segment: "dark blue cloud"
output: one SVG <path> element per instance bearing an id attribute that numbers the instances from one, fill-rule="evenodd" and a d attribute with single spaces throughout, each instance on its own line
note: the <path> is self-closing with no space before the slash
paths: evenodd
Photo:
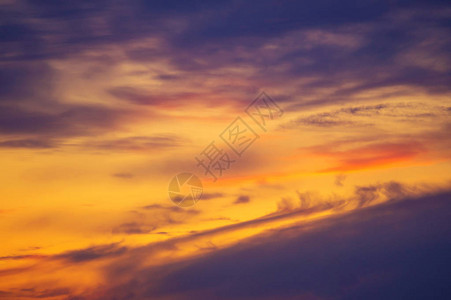
<path id="1" fill-rule="evenodd" d="M 181 1 L 120 1 L 109 3 L 104 1 L 63 3 L 58 1 L 28 2 L 3 6 L 4 23 L 0 26 L 2 51 L 0 59 L 12 62 L 68 57 L 86 50 L 97 49 L 105 45 L 121 45 L 127 42 L 151 37 L 159 39 L 158 45 L 130 47 L 124 50 L 129 59 L 137 61 L 168 61 L 185 76 L 202 75 L 206 72 L 228 66 L 250 66 L 255 68 L 256 74 L 245 79 L 251 82 L 265 82 L 271 89 L 284 81 L 305 78 L 318 78 L 299 87 L 299 93 L 310 94 L 324 87 L 338 87 L 347 82 L 360 81 L 355 87 L 340 90 L 333 94 L 306 101 L 285 95 L 279 95 L 293 104 L 288 108 L 295 109 L 303 105 L 330 102 L 344 102 L 357 93 L 373 88 L 406 85 L 425 88 L 429 92 L 441 93 L 449 91 L 450 74 L 448 69 L 440 70 L 412 63 L 400 64 L 398 57 L 407 51 L 425 52 L 416 48 L 426 43 L 430 46 L 424 54 L 428 60 L 442 60 L 449 56 L 451 45 L 444 37 L 449 36 L 448 20 L 438 9 L 446 7 L 442 1 L 339 1 L 322 0 L 312 2 L 267 0 L 257 3 L 246 1 L 196 1 L 188 3 Z M 261 48 L 268 43 L 279 43 L 277 39 L 304 30 L 321 30 L 327 32 L 353 34 L 363 39 L 362 45 L 351 49 L 328 44 L 321 44 L 305 47 L 310 41 L 302 36 L 295 37 L 292 44 L 270 53 Z M 8 93 L 18 84 L 9 84 L 20 72 L 20 66 L 12 65 L 4 77 L 8 77 L 3 85 Z M 109 91 L 142 103 L 142 97 L 115 88 Z M 157 100 L 145 99 L 145 103 Z M 38 83 L 43 81 L 36 77 Z"/>
<path id="2" fill-rule="evenodd" d="M 21 135 L 52 138 L 58 137 L 79 136 L 88 136 L 93 135 L 110 130 L 116 126 L 120 120 L 131 113 L 128 111 L 108 108 L 100 106 L 66 105 L 59 104 L 58 109 L 61 111 L 51 112 L 38 111 L 27 109 L 22 109 L 15 106 L 0 106 L 0 133 L 7 135 Z"/>
<path id="3" fill-rule="evenodd" d="M 400 201 L 394 200 L 382 205 L 366 208 L 341 216 L 317 222 L 308 229 L 302 225 L 280 230 L 257 237 L 231 248 L 216 251 L 209 255 L 155 269 L 151 268 L 137 273 L 132 282 L 112 289 L 107 295 L 115 295 L 116 299 L 140 299 L 148 297 L 155 299 L 167 297 L 177 299 L 191 299 L 195 297 L 206 299 L 304 299 L 382 299 L 447 299 L 451 294 L 451 289 L 447 280 L 450 276 L 451 227 L 449 221 L 451 214 L 451 192 Z"/>
<path id="4" fill-rule="evenodd" d="M 0 31 L 1 41 L 4 42 L 14 42 L 19 41 L 28 40 L 34 37 L 37 33 L 31 27 L 24 24 L 6 23 L 7 24 L 2 24 L 0 27 Z"/>
<path id="5" fill-rule="evenodd" d="M 16 139 L 14 140 L 10 140 L 0 141 L 0 148 L 19 148 L 38 149 L 42 149 L 58 147 L 56 143 L 50 140 L 44 139 Z"/>
<path id="6" fill-rule="evenodd" d="M 341 24 L 373 20 L 389 10 L 386 2 L 366 1 L 339 1 L 322 0 L 313 2 L 297 1 L 281 1 L 267 0 L 256 3 L 247 1 L 231 1 L 220 10 L 209 12 L 205 17 L 195 21 L 192 27 L 174 38 L 174 43 L 181 46 L 195 48 L 205 43 L 216 42 L 221 39 L 242 38 L 267 38 L 282 35 L 287 32 L 298 29 L 307 28 L 321 28 Z"/>
<path id="7" fill-rule="evenodd" d="M 39 63 L 10 63 L 2 64 L 0 71 L 0 102 L 12 102 L 28 100 L 32 99 L 37 100 L 50 100 L 41 98 L 50 97 L 50 93 L 53 87 L 54 70 L 47 64 L 38 62 Z"/>

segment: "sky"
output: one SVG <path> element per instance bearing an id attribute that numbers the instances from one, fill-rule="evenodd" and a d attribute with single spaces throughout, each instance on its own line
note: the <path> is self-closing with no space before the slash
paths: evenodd
<path id="1" fill-rule="evenodd" d="M 1 0 L 0 5 L 0 285 L 0 299 L 52 299 L 83 300 L 106 299 L 282 299 L 449 299 L 451 295 L 451 117 L 451 6 L 445 1 L 330 1 L 246 0 L 188 1 L 25 1 Z M 178 194 L 197 195 L 182 203 Z"/>

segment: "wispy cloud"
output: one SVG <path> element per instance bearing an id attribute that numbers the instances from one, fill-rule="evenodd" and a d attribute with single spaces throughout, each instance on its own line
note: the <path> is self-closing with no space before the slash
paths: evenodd
<path id="1" fill-rule="evenodd" d="M 7 148 L 20 148 L 37 149 L 55 148 L 57 145 L 54 141 L 42 139 L 14 139 L 16 140 L 11 140 L 1 141 L 0 143 L 0 147 Z"/>
<path id="2" fill-rule="evenodd" d="M 449 182 L 451 112 L 449 4 L 439 1 L 345 1 L 318 0 L 313 2 L 264 0 L 256 2 L 238 0 L 202 1 L 118 1 L 110 2 L 3 1 L 0 5 L 0 143 L 2 174 L 0 235 L 6 237 L 1 246 L 0 298 L 135 299 L 199 299 L 234 298 L 252 299 L 347 298 L 354 299 L 407 298 L 413 294 L 425 298 L 439 298 L 450 289 L 440 281 L 450 276 L 443 259 L 449 251 L 448 193 L 431 195 L 420 184 Z M 178 172 L 202 172 L 193 158 L 213 139 L 226 151 L 217 136 L 238 114 L 255 126 L 242 110 L 264 89 L 285 110 L 284 119 L 274 120 L 274 130 L 269 130 L 215 184 L 203 178 L 203 199 L 193 208 L 184 209 L 173 205 L 167 198 L 167 182 Z"/>
<path id="3" fill-rule="evenodd" d="M 117 151 L 159 151 L 163 149 L 167 149 L 179 147 L 184 145 L 188 142 L 186 138 L 181 137 L 173 135 L 157 135 L 153 136 L 139 136 L 127 137 L 118 139 L 106 140 L 96 140 L 91 142 L 87 142 L 84 146 L 102 150 Z"/>
<path id="4" fill-rule="evenodd" d="M 100 259 L 122 255 L 123 253 L 127 251 L 127 247 L 121 246 L 117 243 L 113 243 L 108 245 L 94 246 L 88 248 L 77 250 L 70 251 L 52 257 L 58 259 L 63 259 L 78 263 Z"/>
<path id="5" fill-rule="evenodd" d="M 241 204 L 250 202 L 250 197 L 247 195 L 242 195 L 238 196 L 234 202 L 234 204 Z"/>
<path id="6" fill-rule="evenodd" d="M 443 265 L 434 259 L 432 254 L 440 255 L 449 250 L 449 245 L 440 240 L 440 232 L 449 231 L 448 218 L 449 194 L 438 194 L 405 201 L 392 202 L 317 222 L 315 226 L 308 230 L 305 226 L 299 225 L 269 232 L 233 247 L 215 252 L 209 256 L 190 259 L 165 271 L 161 268 L 145 268 L 137 271 L 141 278 L 153 278 L 144 285 L 133 280 L 112 288 L 107 294 L 114 295 L 120 299 L 151 297 L 158 299 L 171 295 L 177 299 L 189 299 L 193 297 L 210 297 L 214 294 L 229 298 L 243 297 L 255 299 L 270 295 L 283 299 L 288 299 L 294 295 L 313 295 L 320 297 L 338 295 L 351 297 L 358 295 L 371 296 L 374 285 L 389 294 L 391 280 L 387 280 L 378 274 L 389 274 L 396 277 L 400 288 L 393 292 L 400 297 L 409 294 L 414 283 L 426 281 L 444 291 L 447 285 L 420 274 L 430 274 L 432 263 L 434 277 L 450 273 Z M 423 239 L 417 239 L 418 232 L 424 232 L 424 224 L 433 224 L 434 230 L 438 235 L 423 234 Z M 223 279 L 224 274 L 243 274 L 234 280 L 228 280 L 225 288 Z M 396 257 L 402 254 L 394 265 L 392 261 L 385 261 L 387 251 Z M 431 290 L 420 283 L 417 291 L 426 293 Z M 349 278 L 331 285 L 335 278 Z M 407 276 L 406 270 L 414 271 L 417 276 Z M 281 285 L 269 284 L 275 280 L 281 280 Z M 133 297 L 125 291 L 134 290 Z M 364 283 L 358 279 L 363 277 L 368 278 Z M 340 269 L 339 274 L 329 270 Z M 252 285 L 245 278 L 252 278 Z M 345 257 L 337 261 L 336 256 Z M 381 240 L 374 237 L 385 236 Z M 190 278 L 187 282 L 180 278 Z M 271 287 L 262 290 L 262 286 Z M 342 289 L 346 285 L 350 289 Z"/>

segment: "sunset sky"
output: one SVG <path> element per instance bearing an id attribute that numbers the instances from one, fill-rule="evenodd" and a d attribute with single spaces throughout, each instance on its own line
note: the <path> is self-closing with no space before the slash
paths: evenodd
<path id="1" fill-rule="evenodd" d="M 206 1 L 26 1 L 0 0 L 0 299 L 175 299 L 307 299 L 451 299 L 451 6 L 445 1 L 340 1 L 228 0 Z M 193 173 L 202 181 L 203 195 L 195 205 L 181 208 L 172 202 L 167 191 L 172 178 L 181 173 Z M 196 161 L 212 142 L 233 161 L 214 181 Z M 220 136 L 239 121 L 257 137 L 239 156 Z M 273 118 L 265 118 L 264 128 L 245 109 L 263 97 L 280 109 Z"/>

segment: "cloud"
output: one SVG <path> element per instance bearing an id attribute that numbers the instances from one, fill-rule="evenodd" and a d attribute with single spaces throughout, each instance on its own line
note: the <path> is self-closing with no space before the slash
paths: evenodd
<path id="1" fill-rule="evenodd" d="M 102 245 L 98 246 L 94 246 L 83 249 L 69 251 L 52 257 L 58 259 L 63 259 L 78 263 L 90 261 L 100 259 L 119 256 L 127 251 L 127 247 L 121 246 L 117 243 Z"/>
<path id="2" fill-rule="evenodd" d="M 416 197 L 422 193 L 426 193 L 427 189 L 423 187 L 406 185 L 395 181 L 389 181 L 387 182 L 377 183 L 370 185 L 355 186 L 353 194 L 346 198 L 338 198 L 333 195 L 327 197 L 321 196 L 315 193 L 307 191 L 301 192 L 296 190 L 297 200 L 290 197 L 283 197 L 277 203 L 277 208 L 275 212 L 269 214 L 261 219 L 276 217 L 287 218 L 300 214 L 308 214 L 330 210 L 340 211 L 349 208 L 363 208 L 378 203 L 382 203 L 386 201 L 396 201 L 412 197 Z"/>
<path id="3" fill-rule="evenodd" d="M 147 2 L 118 0 L 113 3 L 100 2 L 8 1 L 1 4 L 0 47 L 0 147 L 35 150 L 77 146 L 77 151 L 164 151 L 184 146 L 189 142 L 175 136 L 130 134 L 141 113 L 154 122 L 150 127 L 142 126 L 136 132 L 158 127 L 155 118 L 163 108 L 196 105 L 207 108 L 240 104 L 245 99 L 251 99 L 262 86 L 293 115 L 292 129 L 307 126 L 312 130 L 345 130 L 377 125 L 372 119 L 380 117 L 401 123 L 403 118 L 415 126 L 425 120 L 444 120 L 437 110 L 396 106 L 386 103 L 394 98 L 445 99 L 449 91 L 449 11 L 445 2 L 437 1 L 341 1 L 322 0 L 311 2 L 263 0 L 258 3 L 242 1 L 185 2 L 168 0 Z M 407 298 L 413 294 L 425 298 L 439 298 L 450 291 L 441 281 L 450 276 L 443 259 L 449 251 L 449 244 L 442 236 L 449 236 L 449 206 L 437 195 L 401 204 L 395 201 L 375 209 L 380 200 L 404 198 L 413 192 L 396 182 L 357 186 L 353 197 L 332 203 L 329 199 L 317 199 L 310 192 L 298 192 L 292 198 L 282 197 L 275 212 L 257 219 L 203 231 L 134 249 L 125 248 L 117 244 L 96 246 L 63 253 L 59 257 L 64 268 L 108 258 L 115 261 L 105 272 L 107 292 L 90 297 L 126 299 L 159 298 L 193 298 L 197 299 L 230 298 L 337 298 L 359 299 L 384 298 L 384 293 L 393 293 L 393 298 Z M 409 136 L 386 138 L 386 133 L 344 143 L 334 142 L 308 148 L 314 154 L 334 161 L 324 172 L 344 172 L 416 159 L 428 153 L 437 141 L 448 159 L 449 126 L 443 126 L 440 133 L 420 138 Z M 179 243 L 194 241 L 246 229 L 344 208 L 348 203 L 360 207 L 357 212 L 313 224 L 312 228 L 299 224 L 248 240 L 237 246 L 223 249 L 214 241 L 198 247 L 202 254 L 190 259 L 150 269 L 144 263 L 160 247 L 176 251 Z M 197 221 L 198 211 L 160 205 L 148 205 L 113 225 L 108 234 L 173 234 L 166 226 Z M 176 159 L 146 165 L 159 176 L 184 166 Z M 28 288 L 19 297 L 38 297 L 65 296 L 66 290 Z M 299 116 L 304 109 L 327 105 L 343 108 Z M 258 165 L 256 155 L 238 168 Z M 132 173 L 118 171 L 112 176 L 129 179 Z M 204 199 L 224 197 L 223 193 L 204 194 Z M 249 196 L 243 195 L 234 200 L 239 203 L 250 202 Z M 4 259 L 27 259 L 27 256 L 13 255 Z M 336 185 L 343 185 L 343 180 L 337 176 Z M 12 298 L 5 290 L 0 296 Z"/>
<path id="4" fill-rule="evenodd" d="M 130 173 L 124 173 L 120 172 L 122 173 L 116 173 L 111 176 L 113 176 L 119 178 L 126 179 L 130 179 L 134 177 L 134 175 Z"/>
<path id="5" fill-rule="evenodd" d="M 0 147 L 5 148 L 19 148 L 38 149 L 44 149 L 57 147 L 57 145 L 54 141 L 42 139 L 43 140 L 31 139 L 17 139 L 15 140 L 11 140 L 1 141 L 0 143 Z"/>
<path id="6" fill-rule="evenodd" d="M 293 211 L 296 207 L 296 205 L 294 201 L 290 198 L 284 197 L 282 197 L 280 201 L 277 202 L 277 213 L 285 213 Z"/>
<path id="7" fill-rule="evenodd" d="M 193 214 L 197 214 L 198 212 L 197 210 L 193 209 L 183 209 L 177 206 L 173 205 L 169 206 L 165 206 L 158 204 L 150 204 L 152 205 L 147 205 L 143 207 L 141 209 L 154 211 L 161 210 L 171 212 L 180 213 Z"/>
<path id="8" fill-rule="evenodd" d="M 179 147 L 185 144 L 187 140 L 178 136 L 172 135 L 156 135 L 152 136 L 135 136 L 117 139 L 87 142 L 84 146 L 90 148 L 94 148 L 102 150 L 128 151 L 147 151 L 151 150 L 158 151 L 163 149 L 167 149 Z"/>
<path id="9" fill-rule="evenodd" d="M 151 204 L 136 209 L 129 212 L 121 223 L 112 227 L 111 232 L 117 235 L 151 234 L 163 234 L 155 231 L 158 229 L 162 230 L 167 226 L 178 224 L 186 224 L 201 213 L 199 210 L 191 208 L 189 209 L 184 209 L 174 205 L 170 206 L 165 206 L 158 204 Z"/>
<path id="10" fill-rule="evenodd" d="M 47 97 L 51 97 L 51 92 L 53 88 L 53 80 L 56 72 L 47 63 L 41 62 L 36 62 L 34 63 L 10 63 L 2 64 L 2 67 L 0 71 L 0 103 L 10 103 L 30 101 L 38 99 L 41 101 L 48 101 Z"/>
<path id="11" fill-rule="evenodd" d="M 93 93 L 122 100 L 128 104 L 156 107 L 189 105 L 193 103 L 208 106 L 237 105 L 254 96 L 261 86 L 274 91 L 275 98 L 286 103 L 285 110 L 296 111 L 310 106 L 372 100 L 414 93 L 413 88 L 437 95 L 449 93 L 447 42 L 446 19 L 439 3 L 427 5 L 421 2 L 399 3 L 390 9 L 389 5 L 365 1 L 352 10 L 362 13 L 349 15 L 347 8 L 354 6 L 348 0 L 338 8 L 333 2 L 324 0 L 312 6 L 293 2 L 275 5 L 273 1 L 264 1 L 256 5 L 243 2 L 223 1 L 216 3 L 192 5 L 199 10 L 182 6 L 179 12 L 166 4 L 150 5 L 143 3 L 118 1 L 106 8 L 103 4 L 39 5 L 27 2 L 3 5 L 5 21 L 0 31 L 4 33 L 0 42 L 3 49 L 0 96 L 0 132 L 9 135 L 21 134 L 20 139 L 36 139 L 44 134 L 58 137 L 95 135 L 117 129 L 140 112 L 129 108 L 125 110 L 99 105 L 107 99 L 95 99 L 96 105 L 63 105 L 64 101 L 87 96 L 79 95 L 56 100 L 61 93 L 54 88 L 72 69 L 59 68 L 49 61 L 59 60 L 63 65 L 71 59 L 80 58 L 109 65 L 119 62 L 130 63 L 130 71 L 111 74 L 122 79 L 110 85 L 102 84 Z M 324 114 L 302 117 L 296 121 L 297 125 L 323 127 L 348 126 L 356 124 L 342 116 Z M 134 83 L 153 79 L 164 85 L 164 89 L 116 83 L 126 81 L 130 77 Z M 145 63 L 156 61 L 159 65 L 149 69 Z M 86 67 L 80 74 L 93 74 L 91 68 Z M 367 93 L 386 89 L 375 94 Z"/>
<path id="12" fill-rule="evenodd" d="M 11 292 L 0 291 L 0 298 L 12 299 L 15 298 L 34 298 L 41 299 L 59 297 L 65 296 L 69 296 L 71 293 L 70 289 L 66 288 L 59 288 L 49 289 L 33 287 L 28 287 L 30 288 L 25 288 L 17 289 Z"/>
<path id="13" fill-rule="evenodd" d="M 314 146 L 310 148 L 315 154 L 322 156 L 329 157 L 336 161 L 335 165 L 322 170 L 324 172 L 330 172 L 356 170 L 372 167 L 380 167 L 386 165 L 393 164 L 413 159 L 421 154 L 426 152 L 425 146 L 419 142 L 415 141 L 402 141 L 398 142 L 371 143 L 363 146 L 359 146 L 345 150 L 334 149 L 330 148 L 330 145 Z"/>
<path id="14" fill-rule="evenodd" d="M 203 193 L 201 199 L 202 200 L 210 200 L 224 197 L 226 195 L 222 193 Z"/>
<path id="15" fill-rule="evenodd" d="M 15 260 L 32 259 L 39 259 L 47 257 L 47 255 L 33 254 L 29 254 L 31 255 L 20 255 L 4 256 L 0 257 L 0 260 Z"/>
<path id="16" fill-rule="evenodd" d="M 442 279 L 451 275 L 446 263 L 451 244 L 441 237 L 451 234 L 449 223 L 450 193 L 445 193 L 401 201 L 391 202 L 320 221 L 308 230 L 301 225 L 273 231 L 250 239 L 233 247 L 215 251 L 203 256 L 161 268 L 143 268 L 132 277 L 139 278 L 111 288 L 105 295 L 114 295 L 118 299 L 139 299 L 149 297 L 156 299 L 170 298 L 175 299 L 209 298 L 222 299 L 240 298 L 245 299 L 288 299 L 299 298 L 314 299 L 337 298 L 357 299 L 406 298 L 413 293 L 426 297 L 442 297 L 451 293 L 448 283 Z"/>
<path id="17" fill-rule="evenodd" d="M 124 223 L 114 228 L 113 227 L 112 233 L 115 234 L 146 234 L 151 232 L 155 230 L 157 228 L 151 225 L 141 224 L 137 222 L 131 222 L 129 223 Z"/>
<path id="18" fill-rule="evenodd" d="M 331 115 L 327 113 L 323 113 L 315 116 L 311 116 L 304 118 L 302 118 L 298 119 L 290 124 L 292 127 L 294 124 L 299 125 L 315 126 L 322 127 L 328 127 L 347 126 L 351 126 L 355 124 L 354 122 L 350 121 L 343 120 L 339 120 L 335 118 Z"/>
<path id="19" fill-rule="evenodd" d="M 416 191 L 415 188 L 405 186 L 398 182 L 392 181 L 391 182 L 381 183 L 372 185 L 364 186 L 356 186 L 354 191 L 355 195 L 354 199 L 357 201 L 357 206 L 360 207 L 366 206 L 378 200 L 397 200 L 408 197 L 410 195 L 414 195 Z"/>
<path id="20" fill-rule="evenodd" d="M 177 299 L 193 298 L 195 292 L 201 298 L 210 297 L 210 288 L 204 287 L 203 283 L 212 288 L 217 292 L 224 292 L 220 282 L 225 282 L 212 273 L 215 267 L 219 268 L 218 273 L 231 271 L 226 265 L 235 258 L 253 280 L 255 284 L 246 288 L 236 281 L 228 279 L 226 283 L 240 288 L 242 292 L 254 295 L 231 294 L 226 297 L 262 298 L 256 291 L 259 285 L 266 286 L 266 279 L 262 278 L 256 270 L 265 266 L 271 266 L 265 274 L 278 264 L 272 260 L 278 257 L 282 257 L 280 272 L 287 269 L 289 274 L 278 274 L 284 282 L 291 278 L 297 282 L 290 286 L 283 286 L 273 293 L 281 293 L 279 298 L 284 299 L 291 290 L 297 295 L 307 292 L 321 297 L 325 287 L 340 288 L 344 283 L 334 286 L 334 277 L 326 278 L 323 286 L 319 287 L 306 278 L 318 276 L 315 270 L 319 268 L 321 272 L 332 273 L 322 261 L 330 256 L 328 263 L 337 262 L 337 258 L 349 259 L 347 252 L 362 244 L 362 240 L 351 240 L 354 235 L 371 241 L 375 233 L 374 227 L 381 231 L 376 233 L 377 241 L 388 242 L 380 238 L 386 231 L 381 222 L 391 223 L 387 227 L 393 228 L 394 221 L 398 232 L 401 224 L 408 229 L 411 221 L 426 224 L 431 221 L 445 223 L 448 217 L 445 212 L 448 204 L 449 193 L 427 196 L 415 197 L 416 189 L 407 187 L 395 182 L 356 187 L 356 196 L 333 203 L 328 200 L 317 201 L 312 194 L 297 192 L 299 202 L 290 208 L 252 220 L 180 236 L 134 248 L 122 246 L 118 243 L 95 246 L 55 255 L 47 259 L 67 261 L 68 264 L 104 260 L 109 265 L 103 270 L 108 285 L 94 289 L 104 295 L 116 295 L 118 299 L 128 298 L 135 299 L 150 297 L 157 299 L 167 297 Z M 275 221 L 288 221 L 298 217 L 326 211 L 331 209 L 338 210 L 342 212 L 319 221 L 307 222 L 296 222 L 284 228 L 272 228 L 269 232 L 249 238 L 232 247 L 224 248 L 217 245 L 214 241 L 223 234 L 229 234 L 237 230 L 269 225 Z M 145 267 L 142 262 L 164 251 L 181 251 L 185 245 L 192 245 L 207 253 L 201 256 L 195 256 L 169 265 L 163 262 L 153 267 Z M 134 221 L 120 224 L 114 233 L 131 234 L 150 233 L 153 228 L 147 214 L 140 221 L 135 213 Z M 153 204 L 139 209 L 151 212 L 160 217 L 164 211 L 179 214 L 187 211 L 176 207 Z M 199 273 L 203 279 L 190 281 L 188 285 L 178 282 L 176 286 L 169 288 L 169 282 L 198 268 L 204 269 Z M 252 249 L 262 255 L 248 254 L 255 258 L 262 259 L 247 265 L 249 256 L 245 253 L 241 256 L 243 249 Z M 288 267 L 290 259 L 298 261 L 302 256 L 301 263 L 308 269 L 295 267 L 299 273 Z M 350 212 L 339 209 L 353 203 L 360 203 L 359 208 Z M 418 241 L 416 235 L 418 226 L 407 232 L 413 241 Z M 427 229 L 425 235 L 430 238 L 438 227 L 434 225 Z M 95 299 L 99 296 L 87 294 L 78 294 L 81 298 Z M 433 218 L 437 209 L 446 215 L 437 219 Z M 380 249 L 382 256 L 390 245 L 383 244 Z M 400 236 L 390 238 L 390 243 L 394 241 L 399 242 Z M 345 269 L 338 276 L 350 276 Z M 359 271 L 357 263 L 353 268 L 352 274 Z M 216 260 L 229 262 L 218 266 Z M 329 245 L 338 245 L 340 252 L 334 252 L 336 248 Z M 133 289 L 134 294 L 122 294 Z M 406 224 L 403 220 L 406 216 L 410 218 Z M 384 200 L 385 204 L 376 204 L 380 200 Z M 306 257 L 314 260 L 307 263 Z M 160 231 L 154 234 L 168 234 Z M 331 269 L 342 267 L 332 265 Z M 205 281 L 210 275 L 212 281 Z"/>
<path id="21" fill-rule="evenodd" d="M 87 136 L 96 134 L 110 130 L 118 125 L 119 121 L 129 115 L 129 111 L 109 108 L 100 106 L 86 105 L 60 105 L 63 111 L 51 112 L 18 108 L 13 106 L 2 106 L 0 110 L 0 133 L 12 135 L 13 134 L 25 134 L 39 136 L 63 137 L 72 136 Z"/>
<path id="22" fill-rule="evenodd" d="M 193 101 L 201 96 L 200 94 L 192 93 L 184 92 L 186 93 L 175 94 L 173 93 L 165 95 L 164 94 L 158 95 L 153 95 L 153 94 L 136 88 L 128 87 L 116 87 L 108 90 L 109 93 L 119 99 L 125 100 L 134 104 L 145 105 L 159 105 L 175 103 L 182 103 L 188 101 L 192 102 Z"/>
<path id="23" fill-rule="evenodd" d="M 234 204 L 240 204 L 249 203 L 250 201 L 250 197 L 246 195 L 242 195 L 238 196 L 236 200 L 235 199 Z"/>
<path id="24" fill-rule="evenodd" d="M 339 109 L 307 115 L 298 118 L 281 125 L 280 128 L 287 129 L 295 129 L 301 126 L 320 127 L 359 127 L 378 126 L 377 122 L 396 121 L 405 121 L 415 123 L 421 120 L 428 120 L 443 121 L 446 117 L 443 107 L 432 104 L 413 102 L 408 103 L 402 102 L 392 102 L 388 103 L 382 103 L 370 105 L 363 105 L 359 106 L 351 105 Z"/>
<path id="25" fill-rule="evenodd" d="M 335 181 L 335 185 L 340 186 L 340 187 L 344 185 L 344 182 L 346 178 L 346 175 L 344 174 L 338 174 L 337 176 L 336 174 Z"/>

